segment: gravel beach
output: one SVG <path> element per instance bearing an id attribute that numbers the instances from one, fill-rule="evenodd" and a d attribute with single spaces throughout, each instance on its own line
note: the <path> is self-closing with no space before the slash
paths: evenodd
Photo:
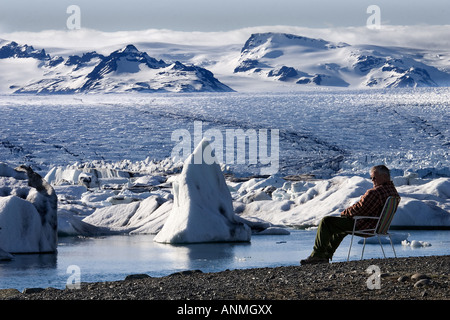
<path id="1" fill-rule="evenodd" d="M 30 288 L 20 292 L 15 289 L 0 289 L 0 299 L 7 300 L 209 300 L 367 300 L 450 300 L 450 256 L 375 259 L 315 265 L 297 266 L 286 266 L 271 268 L 241 269 L 210 273 L 204 273 L 199 270 L 185 271 L 162 277 L 151 277 L 145 274 L 130 275 L 125 280 L 99 283 L 81 283 L 80 289 Z M 367 268 L 373 270 L 369 275 Z"/>

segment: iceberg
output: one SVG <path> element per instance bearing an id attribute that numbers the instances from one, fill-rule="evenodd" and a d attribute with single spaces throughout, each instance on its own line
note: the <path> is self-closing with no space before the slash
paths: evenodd
<path id="1" fill-rule="evenodd" d="M 168 214 L 168 208 L 171 202 L 166 200 L 158 195 L 152 195 L 141 201 L 134 201 L 130 203 L 117 204 L 96 209 L 96 211 L 82 220 L 83 223 L 96 227 L 98 232 L 106 234 L 121 233 L 140 234 L 156 234 L 161 228 Z"/>
<path id="2" fill-rule="evenodd" d="M 249 226 L 241 221 L 234 213 L 232 198 L 220 167 L 212 153 L 212 149 L 208 140 L 203 139 L 193 152 L 185 161 L 182 172 L 173 182 L 173 188 L 174 200 L 172 210 L 160 232 L 155 236 L 154 241 L 161 243 L 190 243 L 213 242 L 249 242 L 251 237 L 251 230 Z"/>
<path id="3" fill-rule="evenodd" d="M 42 226 L 39 215 L 35 207 L 29 202 L 16 196 L 0 197 L 0 241 L 2 249 L 7 252 L 14 253 L 27 253 L 40 252 L 40 237 Z"/>
<path id="4" fill-rule="evenodd" d="M 25 166 L 21 166 L 15 169 L 10 168 L 5 163 L 0 163 L 0 176 L 1 180 L 0 195 L 0 244 L 3 251 L 11 253 L 32 253 L 55 252 L 57 245 L 57 198 L 54 190 L 40 175 L 36 173 L 29 167 Z M 27 179 L 27 184 L 23 181 Z"/>
<path id="5" fill-rule="evenodd" d="M 357 201 L 372 185 L 369 179 L 357 176 L 337 176 L 330 179 L 292 182 L 287 182 L 273 191 L 271 200 L 262 199 L 258 201 L 246 202 L 243 195 L 252 194 L 264 190 L 258 187 L 264 180 L 257 182 L 253 179 L 239 186 L 235 185 L 235 207 L 239 209 L 240 215 L 243 219 L 260 219 L 276 225 L 294 226 L 304 228 L 317 226 L 322 218 L 329 215 L 339 216 L 340 212 Z M 408 175 L 404 177 L 394 177 L 394 182 L 402 200 L 392 221 L 392 228 L 402 229 L 415 228 L 446 228 L 450 226 L 450 178 L 444 177 L 436 179 L 426 179 L 416 178 L 407 180 Z M 396 235 L 395 242 L 401 242 L 407 238 L 407 234 L 400 233 Z"/>

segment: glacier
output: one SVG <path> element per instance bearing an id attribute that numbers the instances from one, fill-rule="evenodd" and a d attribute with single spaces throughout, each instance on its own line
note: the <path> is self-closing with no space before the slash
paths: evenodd
<path id="1" fill-rule="evenodd" d="M 173 131 L 182 128 L 194 135 L 194 122 L 201 121 L 205 132 L 211 128 L 224 132 L 228 129 L 279 129 L 280 173 L 287 175 L 311 174 L 318 178 L 328 178 L 332 175 L 343 174 L 365 175 L 370 166 L 383 162 L 400 176 L 407 171 L 417 172 L 424 178 L 446 175 L 448 169 L 449 119 L 448 115 L 449 93 L 447 88 L 416 89 L 332 91 L 293 93 L 246 93 L 159 95 L 148 94 L 68 95 L 35 96 L 30 100 L 27 95 L 1 96 L 0 107 L 2 114 L 0 161 L 31 165 L 45 176 L 52 167 L 86 163 L 95 166 L 95 162 L 114 163 L 128 169 L 130 163 L 147 167 L 154 160 L 170 160 L 172 150 L 177 143 L 170 139 Z M 260 173 L 260 168 L 246 164 L 230 164 L 232 171 L 239 175 L 251 175 Z"/>

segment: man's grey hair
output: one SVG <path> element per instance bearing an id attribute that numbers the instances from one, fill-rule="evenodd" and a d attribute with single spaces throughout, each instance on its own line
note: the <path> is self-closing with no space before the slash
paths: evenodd
<path id="1" fill-rule="evenodd" d="M 375 172 L 380 175 L 383 175 L 390 179 L 390 172 L 388 168 L 384 165 L 378 165 L 373 167 L 372 167 L 370 171 L 371 173 Z"/>

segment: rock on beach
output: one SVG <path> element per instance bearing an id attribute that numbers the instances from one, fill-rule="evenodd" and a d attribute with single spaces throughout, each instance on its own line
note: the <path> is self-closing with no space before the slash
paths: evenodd
<path id="1" fill-rule="evenodd" d="M 431 256 L 429 257 L 416 257 L 360 260 L 347 262 L 338 262 L 327 264 L 299 266 L 283 266 L 271 268 L 241 269 L 209 273 L 204 273 L 199 270 L 180 272 L 164 277 L 156 277 L 142 275 L 130 276 L 121 281 L 90 283 L 81 283 L 80 289 L 69 289 L 61 290 L 53 288 L 42 290 L 31 290 L 21 293 L 13 289 L 0 290 L 0 299 L 29 300 L 450 300 L 450 269 L 450 256 Z M 380 289 L 370 289 L 367 283 L 369 275 L 366 271 L 368 267 L 374 265 L 380 267 Z M 401 277 L 404 281 L 397 281 Z"/>

